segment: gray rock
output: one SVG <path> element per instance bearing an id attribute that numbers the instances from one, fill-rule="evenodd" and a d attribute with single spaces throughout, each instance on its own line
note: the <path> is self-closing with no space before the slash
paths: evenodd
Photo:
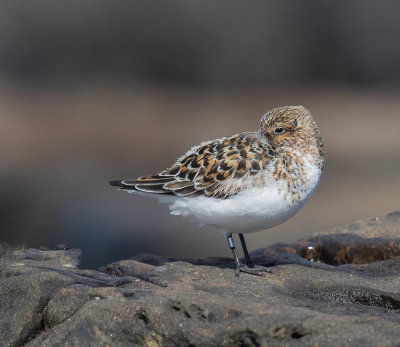
<path id="1" fill-rule="evenodd" d="M 140 345 L 150 346 L 201 345 L 266 346 L 283 345 L 338 346 L 342 345 L 363 346 L 392 346 L 398 344 L 400 337 L 398 330 L 400 322 L 400 241 L 400 213 L 391 213 L 386 218 L 372 219 L 319 233 L 290 244 L 278 243 L 252 253 L 259 263 L 273 266 L 271 274 L 260 277 L 243 274 L 239 277 L 234 276 L 231 259 L 221 258 L 195 259 L 178 259 L 144 255 L 110 264 L 99 271 L 77 269 L 80 251 L 62 248 L 58 250 L 12 249 L 0 246 L 0 330 L 3 346 L 117 346 Z"/>

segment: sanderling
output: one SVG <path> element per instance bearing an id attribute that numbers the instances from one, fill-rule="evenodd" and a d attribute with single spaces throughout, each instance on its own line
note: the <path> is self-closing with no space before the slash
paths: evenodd
<path id="1" fill-rule="evenodd" d="M 168 204 L 171 214 L 186 217 L 202 226 L 206 225 L 221 229 L 225 234 L 232 251 L 236 267 L 235 275 L 239 275 L 239 271 L 260 275 L 269 268 L 256 265 L 252 262 L 247 249 L 243 234 L 267 229 L 282 223 L 297 213 L 313 193 L 317 186 L 322 172 L 324 160 L 323 141 L 316 123 L 308 110 L 302 106 L 286 106 L 272 109 L 262 117 L 258 131 L 242 133 L 205 142 L 193 147 L 176 161 L 172 166 L 152 176 L 145 176 L 132 180 L 109 181 L 111 185 L 116 186 L 123 190 L 157 197 L 160 202 Z M 238 233 L 245 257 L 245 265 L 239 260 L 232 233 Z"/>

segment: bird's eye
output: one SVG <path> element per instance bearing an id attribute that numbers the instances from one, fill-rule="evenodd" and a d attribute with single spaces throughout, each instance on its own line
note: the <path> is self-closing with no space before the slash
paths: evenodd
<path id="1" fill-rule="evenodd" d="M 274 133 L 277 134 L 283 134 L 285 131 L 286 130 L 282 127 L 277 127 L 274 129 Z"/>

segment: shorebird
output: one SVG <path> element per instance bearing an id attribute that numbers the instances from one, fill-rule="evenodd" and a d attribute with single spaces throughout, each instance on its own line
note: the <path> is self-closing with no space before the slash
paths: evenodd
<path id="1" fill-rule="evenodd" d="M 242 272 L 259 275 L 270 269 L 254 264 L 249 255 L 243 234 L 267 229 L 280 224 L 295 215 L 311 196 L 318 185 L 323 168 L 324 160 L 323 142 L 318 126 L 308 110 L 302 106 L 285 106 L 272 109 L 262 116 L 258 131 L 246 132 L 205 142 L 193 147 L 183 155 L 170 167 L 154 175 L 140 177 L 136 179 L 110 181 L 110 184 L 128 192 L 150 195 L 158 198 L 160 202 L 168 204 L 171 214 L 182 216 L 196 222 L 201 226 L 207 225 L 217 228 L 225 233 L 235 262 L 235 274 Z M 245 263 L 240 262 L 232 233 L 238 233 L 245 258 Z"/>

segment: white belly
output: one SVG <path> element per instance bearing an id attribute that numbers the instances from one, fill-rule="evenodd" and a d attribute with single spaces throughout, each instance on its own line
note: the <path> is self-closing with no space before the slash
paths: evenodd
<path id="1" fill-rule="evenodd" d="M 277 188 L 267 188 L 253 188 L 239 193 L 227 199 L 210 198 L 201 196 L 194 198 L 180 198 L 169 204 L 171 214 L 185 217 L 197 223 L 201 226 L 205 225 L 214 227 L 224 231 L 244 233 L 263 230 L 279 224 L 291 217 L 304 205 L 297 202 L 293 203 L 288 200 L 283 199 Z"/>
<path id="2" fill-rule="evenodd" d="M 222 199 L 200 196 L 191 198 L 166 195 L 151 195 L 157 198 L 159 202 L 169 204 L 170 214 L 182 216 L 202 226 L 210 226 L 226 232 L 241 233 L 255 232 L 270 228 L 282 223 L 296 214 L 302 206 L 306 203 L 313 193 L 318 184 L 321 172 L 320 169 L 310 165 L 307 171 L 307 176 L 299 194 L 300 198 L 293 203 L 289 196 L 286 199 L 284 193 L 287 188 L 286 182 L 271 181 L 263 187 L 259 187 L 249 188 L 234 195 L 226 199 Z"/>
<path id="3" fill-rule="evenodd" d="M 285 199 L 276 187 L 253 188 L 237 194 L 227 199 L 221 199 L 202 197 L 192 198 L 180 198 L 169 202 L 170 213 L 174 215 L 179 215 L 187 218 L 195 222 L 201 226 L 212 226 L 220 230 L 237 233 L 244 233 L 260 231 L 280 224 L 295 215 L 306 202 L 313 192 L 311 192 L 298 201 L 293 202 L 289 199 Z"/>

